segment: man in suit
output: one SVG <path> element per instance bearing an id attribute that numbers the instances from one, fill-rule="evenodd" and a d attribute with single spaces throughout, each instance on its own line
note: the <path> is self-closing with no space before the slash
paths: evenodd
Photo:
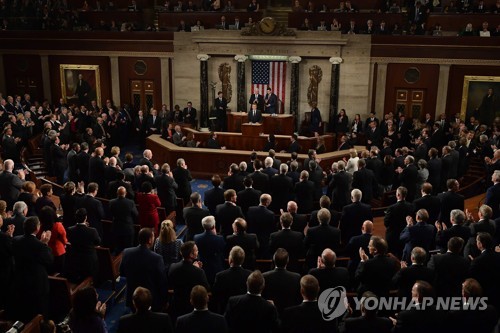
<path id="1" fill-rule="evenodd" d="M 267 114 L 276 114 L 276 110 L 278 101 L 277 95 L 273 93 L 271 88 L 269 86 L 267 89 L 267 93 L 264 98 L 265 109 L 264 109 Z"/>
<path id="2" fill-rule="evenodd" d="M 387 255 L 388 248 L 387 243 L 382 237 L 372 236 L 368 246 L 371 257 L 370 260 L 364 250 L 360 249 L 359 251 L 360 261 L 355 276 L 356 280 L 361 284 L 358 289 L 358 293 L 361 294 L 367 291 L 371 291 L 380 297 L 383 296 L 388 296 L 392 283 L 392 278 L 399 269 L 399 265 L 396 259 L 392 256 Z"/>
<path id="3" fill-rule="evenodd" d="M 109 201 L 109 209 L 113 217 L 112 226 L 115 247 L 114 251 L 115 255 L 121 253 L 126 248 L 132 247 L 134 242 L 134 224 L 136 223 L 138 216 L 138 211 L 134 202 L 126 197 L 126 191 L 125 187 L 119 187 L 117 191 L 117 198 Z"/>
<path id="4" fill-rule="evenodd" d="M 17 201 L 13 207 L 13 212 L 12 216 L 4 219 L 3 222 L 2 231 L 7 232 L 11 224 L 14 227 L 13 236 L 20 236 L 24 234 L 24 223 L 26 219 L 26 216 L 28 212 L 28 207 L 24 201 Z"/>
<path id="5" fill-rule="evenodd" d="M 5 201 L 7 204 L 6 210 L 11 210 L 20 193 L 20 191 L 25 182 L 25 174 L 23 170 L 18 170 L 17 175 L 13 174 L 14 165 L 13 161 L 9 159 L 4 161 L 4 171 L 0 175 L 0 195 L 1 199 Z"/>
<path id="6" fill-rule="evenodd" d="M 429 214 L 429 218 L 428 223 L 433 224 L 437 221 L 441 208 L 441 204 L 439 199 L 436 196 L 432 195 L 433 191 L 433 186 L 427 182 L 422 185 L 421 192 L 421 197 L 414 200 L 413 202 L 414 210 L 417 211 L 420 209 L 426 209 Z"/>
<path id="7" fill-rule="evenodd" d="M 269 177 L 269 180 L 273 177 L 278 174 L 278 170 L 273 167 L 273 158 L 268 156 L 264 160 L 264 169 L 261 171 L 264 173 Z"/>
<path id="8" fill-rule="evenodd" d="M 186 241 L 193 240 L 195 235 L 203 232 L 203 228 L 201 222 L 203 218 L 210 215 L 210 212 L 206 209 L 202 208 L 201 195 L 197 192 L 195 192 L 190 195 L 191 206 L 183 208 L 183 216 L 185 223 L 187 227 L 186 237 Z"/>
<path id="9" fill-rule="evenodd" d="M 50 151 L 53 171 L 55 176 L 57 177 L 57 183 L 62 185 L 64 181 L 64 174 L 66 170 L 67 166 L 66 162 L 67 160 L 67 151 L 68 146 L 63 144 L 64 145 L 60 145 L 60 140 L 58 135 L 55 139 L 50 147 Z"/>
<path id="10" fill-rule="evenodd" d="M 254 172 L 249 176 L 252 178 L 253 182 L 253 187 L 257 190 L 261 191 L 263 193 L 269 193 L 269 177 L 267 174 L 263 173 L 262 168 L 263 167 L 262 162 L 260 159 L 255 159 L 254 162 Z"/>
<path id="11" fill-rule="evenodd" d="M 379 127 L 378 126 L 377 122 L 373 121 L 369 122 L 368 125 L 369 123 L 369 127 L 365 132 L 368 147 L 375 146 L 379 147 L 382 145 L 380 145 L 382 138 L 381 132 Z"/>
<path id="12" fill-rule="evenodd" d="M 216 130 L 222 131 L 226 131 L 227 129 L 226 112 L 227 106 L 227 102 L 226 98 L 223 97 L 223 95 L 222 91 L 218 91 L 218 96 L 215 100 L 215 109 L 217 120 L 217 128 Z"/>
<path id="13" fill-rule="evenodd" d="M 366 163 L 364 159 L 359 159 L 358 164 L 358 171 L 355 171 L 353 175 L 352 188 L 361 190 L 363 195 L 361 199 L 363 203 L 370 204 L 373 197 L 378 196 L 378 184 L 376 180 L 375 176 L 372 170 L 366 168 Z"/>
<path id="14" fill-rule="evenodd" d="M 471 235 L 471 231 L 469 227 L 464 225 L 465 220 L 465 216 L 464 212 L 458 209 L 455 209 L 450 212 L 450 221 L 452 227 L 448 228 L 445 223 L 435 222 L 435 226 L 437 230 L 436 237 L 436 245 L 441 251 L 441 253 L 445 253 L 448 247 L 448 243 L 450 239 L 454 237 L 458 237 L 462 239 L 465 245 L 467 244 Z M 463 251 L 463 248 L 460 250 Z"/>
<path id="15" fill-rule="evenodd" d="M 262 121 L 262 114 L 261 110 L 257 109 L 257 103 L 253 102 L 255 103 L 252 103 L 251 108 L 248 113 L 248 122 L 253 124 L 254 123 L 261 123 Z"/>
<path id="16" fill-rule="evenodd" d="M 282 248 L 286 250 L 291 262 L 290 267 L 294 270 L 298 268 L 298 259 L 304 257 L 303 242 L 304 234 L 300 232 L 294 231 L 290 228 L 293 222 L 293 216 L 289 213 L 282 213 L 280 217 L 280 223 L 282 230 L 271 233 L 269 239 L 269 249 L 270 253 L 275 253 L 277 249 Z"/>
<path id="17" fill-rule="evenodd" d="M 396 169 L 396 172 L 399 173 L 399 184 L 407 189 L 407 193 L 406 197 L 409 202 L 412 202 L 415 198 L 417 187 L 418 170 L 414 163 L 414 157 L 409 155 L 405 157 L 404 161 L 405 167 Z"/>
<path id="18" fill-rule="evenodd" d="M 212 290 L 213 300 L 216 304 L 217 311 L 222 314 L 226 307 L 229 297 L 234 296 L 241 295 L 246 293 L 246 283 L 248 276 L 253 272 L 242 267 L 246 254 L 242 247 L 238 246 L 231 247 L 229 254 L 229 268 L 216 274 Z"/>
<path id="19" fill-rule="evenodd" d="M 262 111 L 264 110 L 265 104 L 264 97 L 260 92 L 258 88 L 255 88 L 254 90 L 254 94 L 251 95 L 249 100 L 249 104 L 252 105 L 252 109 L 253 108 L 253 104 L 256 103 L 256 109 Z"/>
<path id="20" fill-rule="evenodd" d="M 209 139 L 208 139 L 206 144 L 206 148 L 213 149 L 226 149 L 226 147 L 221 145 L 217 139 L 217 133 L 212 131 L 211 133 L 210 131 Z"/>
<path id="21" fill-rule="evenodd" d="M 416 219 L 417 223 L 415 224 L 411 216 L 406 217 L 407 226 L 403 230 L 400 235 L 401 242 L 405 243 L 402 259 L 404 261 L 409 261 L 411 252 L 415 247 L 421 247 L 427 252 L 434 248 L 435 232 L 435 227 L 432 225 L 427 223 L 428 219 L 428 213 L 424 208 L 416 212 Z"/>
<path id="22" fill-rule="evenodd" d="M 340 223 L 340 227 L 342 238 L 342 243 L 347 244 L 351 238 L 359 234 L 362 226 L 364 222 L 368 220 L 373 222 L 373 216 L 370 205 L 361 202 L 363 194 L 359 189 L 355 189 L 351 191 L 351 199 L 352 203 L 343 207 L 341 220 Z"/>
<path id="23" fill-rule="evenodd" d="M 187 203 L 192 192 L 190 181 L 193 179 L 187 165 L 182 157 L 177 160 L 177 166 L 172 172 L 174 179 L 178 186 L 176 192 L 176 196 L 183 199 L 185 204 Z"/>
<path id="24" fill-rule="evenodd" d="M 88 168 L 89 182 L 98 184 L 98 188 L 102 191 L 98 195 L 103 196 L 106 189 L 106 185 L 105 174 L 106 167 L 105 163 L 103 159 L 104 155 L 104 150 L 100 147 L 95 149 L 94 156 L 90 157 L 89 162 Z"/>
<path id="25" fill-rule="evenodd" d="M 427 258 L 427 253 L 422 247 L 414 247 L 411 252 L 411 263 L 409 266 L 405 261 L 401 261 L 401 268 L 394 276 L 392 280 L 394 285 L 398 290 L 398 296 L 402 297 L 411 298 L 411 288 L 418 279 L 432 284 L 434 279 L 434 271 L 426 266 L 425 265 Z"/>
<path id="26" fill-rule="evenodd" d="M 160 311 L 166 300 L 166 275 L 165 268 L 162 256 L 150 250 L 154 243 L 154 232 L 149 228 L 144 228 L 140 230 L 138 237 L 139 243 L 137 247 L 125 249 L 120 267 L 120 275 L 126 277 L 127 281 L 127 306 L 132 307 L 132 291 L 138 287 L 142 286 L 152 291 L 153 298 L 152 307 L 152 311 Z"/>
<path id="27" fill-rule="evenodd" d="M 456 209 L 464 210 L 464 196 L 457 193 L 459 189 L 459 182 L 455 179 L 447 179 L 446 184 L 449 191 L 438 194 L 441 204 L 441 210 L 439 215 L 438 220 L 444 223 L 448 226 L 450 226 L 450 214 L 451 210 Z"/>
<path id="28" fill-rule="evenodd" d="M 315 267 L 317 263 L 317 259 L 322 253 L 324 249 L 329 248 L 335 251 L 340 247 L 340 230 L 329 225 L 331 215 L 328 209 L 322 208 L 318 213 L 318 218 L 320 225 L 308 229 L 307 233 L 304 239 L 304 246 L 306 250 L 306 262 L 310 268 Z"/>
<path id="29" fill-rule="evenodd" d="M 371 302 L 378 302 L 377 297 L 374 293 L 368 291 L 362 294 L 363 300 L 361 304 L 361 317 L 352 317 L 344 319 L 344 328 L 341 332 L 345 333 L 372 332 L 383 333 L 391 333 L 393 326 L 391 320 L 385 317 L 381 317 L 377 316 L 377 309 L 370 306 Z"/>
<path id="30" fill-rule="evenodd" d="M 78 201 L 78 208 L 85 208 L 87 212 L 88 216 L 87 217 L 90 227 L 95 228 L 99 234 L 102 239 L 103 235 L 103 230 L 101 221 L 105 216 L 104 209 L 102 204 L 99 200 L 95 198 L 98 194 L 99 184 L 91 182 L 87 187 L 87 194 Z"/>
<path id="31" fill-rule="evenodd" d="M 137 116 L 134 121 L 134 130 L 136 134 L 137 134 L 139 138 L 139 142 L 140 142 L 142 146 L 144 143 L 144 139 L 146 135 L 147 131 L 146 124 L 146 120 L 144 116 L 144 112 L 140 109 Z"/>
<path id="32" fill-rule="evenodd" d="M 345 171 L 345 161 L 340 161 L 332 164 L 332 170 L 336 170 L 332 173 L 331 179 L 328 185 L 328 191 L 331 191 L 331 199 L 332 205 L 336 210 L 341 211 L 345 205 L 349 204 L 349 194 L 351 187 L 352 179 L 352 175 Z"/>
<path id="33" fill-rule="evenodd" d="M 135 194 L 130 183 L 125 181 L 125 173 L 121 171 L 120 171 L 116 173 L 116 179 L 110 182 L 109 182 L 108 186 L 107 197 L 109 199 L 115 198 L 116 196 L 117 191 L 119 187 L 124 187 L 126 190 L 126 197 L 133 200 L 135 198 Z"/>
<path id="34" fill-rule="evenodd" d="M 194 129 L 195 126 L 196 128 L 196 121 L 197 111 L 196 109 L 192 107 L 192 103 L 190 100 L 187 104 L 186 108 L 183 109 L 183 116 L 184 122 L 192 125 Z"/>
<path id="35" fill-rule="evenodd" d="M 233 247 L 237 246 L 241 247 L 244 251 L 245 256 L 244 257 L 243 267 L 247 269 L 253 270 L 255 266 L 256 254 L 260 246 L 257 236 L 256 234 L 246 232 L 247 228 L 247 222 L 242 218 L 237 218 L 232 225 L 233 231 L 232 235 L 227 236 L 226 241 L 226 246 L 230 251 Z"/>
<path id="36" fill-rule="evenodd" d="M 214 332 L 227 333 L 228 331 L 227 325 L 224 317 L 218 314 L 213 313 L 208 310 L 208 302 L 209 298 L 207 290 L 204 286 L 197 285 L 192 288 L 190 295 L 190 302 L 194 309 L 191 313 L 183 315 L 177 319 L 176 328 L 176 333 Z"/>
<path id="37" fill-rule="evenodd" d="M 91 91 L 91 87 L 87 81 L 83 80 L 83 75 L 79 73 L 78 77 L 78 81 L 77 86 L 75 90 L 75 95 L 78 96 L 79 104 L 79 106 L 88 105 L 89 100 L 89 96 L 88 96 Z"/>
<path id="38" fill-rule="evenodd" d="M 339 227 L 341 218 L 341 213 L 340 213 L 333 209 L 331 209 L 331 203 L 330 199 L 327 195 L 323 195 L 319 200 L 319 204 L 320 206 L 318 210 L 315 210 L 311 213 L 309 221 L 307 222 L 307 226 L 310 228 L 319 225 L 319 222 L 317 216 L 319 209 L 324 208 L 328 209 L 330 212 L 331 216 L 330 225 L 334 226 L 335 227 Z M 304 215 L 306 219 L 307 219 L 307 215 Z"/>
<path id="39" fill-rule="evenodd" d="M 275 265 L 275 269 L 264 273 L 263 275 L 266 287 L 263 292 L 263 297 L 268 300 L 272 300 L 280 316 L 282 315 L 284 309 L 291 306 L 298 305 L 300 302 L 300 275 L 297 273 L 291 272 L 286 269 L 289 262 L 288 252 L 284 248 L 279 248 L 274 252 L 273 261 Z"/>
<path id="40" fill-rule="evenodd" d="M 297 134 L 294 133 L 290 138 L 290 143 L 287 149 L 288 154 L 289 153 L 294 153 L 292 152 L 299 153 L 300 151 L 300 146 L 297 140 L 298 138 Z"/>
<path id="41" fill-rule="evenodd" d="M 176 200 L 176 196 L 175 191 L 178 187 L 178 186 L 173 177 L 170 167 L 168 163 L 164 163 L 161 168 L 161 173 L 153 179 L 156 186 L 158 197 L 159 197 L 163 207 L 165 208 L 167 215 L 174 211 L 177 205 Z"/>
<path id="42" fill-rule="evenodd" d="M 262 192 L 253 188 L 253 178 L 247 175 L 244 179 L 244 183 L 245 189 L 237 193 L 237 205 L 241 207 L 243 213 L 246 215 L 250 206 L 258 206 Z"/>
<path id="43" fill-rule="evenodd" d="M 174 132 L 172 136 L 172 141 L 175 145 L 180 146 L 185 146 L 186 144 L 186 137 L 182 132 L 180 125 L 175 125 L 174 130 Z"/>
<path id="44" fill-rule="evenodd" d="M 138 192 L 140 192 L 142 187 L 144 183 L 149 182 L 154 189 L 156 186 L 153 175 L 148 166 L 148 165 L 145 164 L 138 167 L 140 171 L 139 173 L 135 175 L 135 178 L 134 185 Z"/>
<path id="45" fill-rule="evenodd" d="M 309 180 L 309 171 L 303 170 L 300 174 L 300 181 L 295 184 L 294 192 L 295 191 L 296 200 L 298 207 L 298 212 L 305 214 L 311 213 L 314 207 L 314 199 L 316 195 L 316 191 L 315 184 Z"/>
<path id="46" fill-rule="evenodd" d="M 53 262 L 53 257 L 51 249 L 47 245 L 51 236 L 51 231 L 44 231 L 41 236 L 39 241 L 36 236 L 40 230 L 40 222 L 38 217 L 29 217 L 24 223 L 24 235 L 15 237 L 12 244 L 12 252 L 16 264 L 13 279 L 15 293 L 16 317 L 26 322 L 31 320 L 36 314 L 48 315 L 49 308 L 49 283 L 47 271 Z M 10 286 L 2 286 L 6 289 Z"/>
<path id="47" fill-rule="evenodd" d="M 215 223 L 215 218 L 212 216 L 207 216 L 202 219 L 202 225 L 204 229 L 204 232 L 194 236 L 194 240 L 199 250 L 199 258 L 202 263 L 203 261 L 203 269 L 210 285 L 214 284 L 215 277 L 217 273 L 223 270 L 224 266 L 225 246 L 225 242 L 223 237 L 216 234 Z"/>
<path id="48" fill-rule="evenodd" d="M 153 109 L 152 111 L 151 109 L 151 114 L 147 117 L 146 124 L 146 133 L 148 136 L 152 134 L 159 134 L 161 131 L 161 120 L 159 116 L 158 118 L 157 111 L 158 110 Z"/>
<path id="49" fill-rule="evenodd" d="M 152 294 L 147 288 L 137 287 L 133 293 L 132 300 L 135 311 L 134 313 L 128 314 L 123 316 L 119 319 L 117 333 L 131 333 L 140 331 L 154 333 L 172 333 L 174 332 L 171 321 L 170 316 L 164 313 L 154 312 L 151 309 L 153 298 Z"/>
<path id="50" fill-rule="evenodd" d="M 368 220 L 363 223 L 361 230 L 361 234 L 350 238 L 344 250 L 345 255 L 349 256 L 350 259 L 347 266 L 351 280 L 354 281 L 355 272 L 358 266 L 360 261 L 359 256 L 359 249 L 362 248 L 365 252 L 369 254 L 368 245 L 372 235 L 373 229 L 373 222 Z"/>
<path id="51" fill-rule="evenodd" d="M 90 276 L 96 276 L 98 269 L 98 260 L 95 246 L 98 246 L 102 242 L 96 229 L 89 226 L 87 219 L 87 212 L 85 208 L 80 208 L 76 210 L 75 217 L 75 225 L 67 229 L 67 237 L 71 245 L 70 251 L 68 251 L 65 267 L 65 274 L 71 282 L 78 282 Z"/>
<path id="52" fill-rule="evenodd" d="M 436 148 L 431 148 L 428 153 L 429 159 L 427 164 L 427 168 L 429 171 L 428 182 L 432 185 L 433 189 L 433 194 L 436 194 L 440 192 L 441 188 L 442 161 L 438 156 L 438 152 Z"/>
<path id="53" fill-rule="evenodd" d="M 180 262 L 172 264 L 169 269 L 168 280 L 169 289 L 174 289 L 174 294 L 171 302 L 172 308 L 172 316 L 176 318 L 192 311 L 192 307 L 189 303 L 189 296 L 192 288 L 197 285 L 200 285 L 206 288 L 210 288 L 204 271 L 201 269 L 202 263 L 197 260 L 198 256 L 198 248 L 194 241 L 189 241 L 182 244 L 180 251 L 183 259 Z"/>
<path id="54" fill-rule="evenodd" d="M 237 195 L 234 190 L 226 190 L 224 193 L 225 202 L 216 206 L 216 220 L 218 225 L 218 229 L 220 233 L 223 237 L 226 237 L 232 233 L 232 229 L 231 226 L 235 219 L 239 217 L 242 218 L 244 217 L 243 213 L 240 207 L 236 205 Z"/>
<path id="55" fill-rule="evenodd" d="M 319 281 L 320 292 L 330 288 L 334 288 L 338 286 L 341 286 L 347 290 L 349 290 L 350 284 L 349 278 L 349 274 L 347 269 L 343 267 L 335 267 L 337 257 L 335 252 L 328 248 L 326 248 L 317 259 L 317 267 L 310 270 L 309 274 L 315 277 Z"/>
<path id="56" fill-rule="evenodd" d="M 89 183 L 89 171 L 90 155 L 88 154 L 89 150 L 89 145 L 86 141 L 81 144 L 81 149 L 76 158 L 76 162 L 78 170 L 78 177 L 79 181 L 84 181 L 85 185 Z"/>
<path id="57" fill-rule="evenodd" d="M 233 333 L 240 332 L 244 333 L 257 332 L 261 332 L 265 333 L 276 332 L 279 330 L 279 321 L 276 307 L 261 296 L 265 285 L 265 281 L 261 272 L 257 270 L 250 274 L 247 280 L 247 294 L 236 296 L 229 298 L 225 314 L 225 318 L 229 328 L 229 332 Z"/>
<path id="58" fill-rule="evenodd" d="M 433 286 L 435 287 L 437 296 L 448 297 L 461 297 L 461 287 L 462 283 L 469 274 L 470 262 L 461 255 L 464 244 L 464 240 L 456 236 L 449 239 L 447 245 L 447 253 L 435 255 L 430 258 L 428 263 L 428 267 L 434 270 L 434 277 Z"/>
<path id="59" fill-rule="evenodd" d="M 496 219 L 496 218 L 500 217 L 500 170 L 495 170 L 492 175 L 491 180 L 494 184 L 488 188 L 486 192 L 486 198 L 484 204 L 485 204 L 492 208 L 492 219 Z"/>
<path id="60" fill-rule="evenodd" d="M 274 217 L 274 213 L 270 210 L 268 208 L 271 203 L 272 199 L 269 194 L 262 194 L 260 197 L 260 202 L 259 206 L 249 207 L 247 214 L 248 231 L 256 234 L 260 245 L 259 250 L 259 257 L 265 258 L 269 258 L 270 254 L 269 249 L 269 244 L 270 234 L 276 230 L 276 227 Z"/>
<path id="61" fill-rule="evenodd" d="M 225 190 L 232 189 L 236 191 L 237 193 L 243 190 L 244 190 L 244 184 L 243 186 L 244 177 L 242 173 L 241 173 L 238 165 L 234 163 L 232 163 L 229 168 L 228 176 L 224 178 L 223 185 L 223 189 Z"/>
<path id="62" fill-rule="evenodd" d="M 398 187 L 396 194 L 397 202 L 389 207 L 385 212 L 384 223 L 386 230 L 386 234 L 385 238 L 387 242 L 389 251 L 397 257 L 401 256 L 404 244 L 400 240 L 401 233 L 407 224 L 406 217 L 412 215 L 414 211 L 413 209 L 413 205 L 405 200 L 406 194 L 407 192 L 405 187 Z"/>
<path id="63" fill-rule="evenodd" d="M 212 215 L 216 215 L 216 207 L 221 204 L 225 203 L 225 199 L 224 195 L 225 191 L 220 187 L 221 183 L 221 179 L 219 175 L 216 174 L 212 176 L 211 181 L 213 188 L 206 191 L 204 195 L 204 204 L 208 209 Z"/>

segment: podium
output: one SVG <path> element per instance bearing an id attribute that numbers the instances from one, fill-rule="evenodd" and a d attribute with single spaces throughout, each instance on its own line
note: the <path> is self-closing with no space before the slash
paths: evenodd
<path id="1" fill-rule="evenodd" d="M 262 134 L 263 132 L 263 125 L 260 123 L 242 123 L 241 126 L 241 131 L 242 135 L 247 136 L 259 136 L 261 132 Z"/>
<path id="2" fill-rule="evenodd" d="M 294 116 L 290 114 L 281 114 L 274 116 L 267 114 L 262 114 L 262 122 L 263 128 L 260 133 L 280 135 L 292 135 L 294 132 Z M 227 120 L 228 132 L 237 132 L 243 131 L 242 124 L 248 121 L 248 114 L 245 112 L 227 112 Z"/>

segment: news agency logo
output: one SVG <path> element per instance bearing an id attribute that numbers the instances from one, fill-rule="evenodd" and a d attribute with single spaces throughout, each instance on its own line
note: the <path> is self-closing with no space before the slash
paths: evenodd
<path id="1" fill-rule="evenodd" d="M 318 299 L 318 306 L 321 312 L 322 316 L 325 321 L 330 321 L 343 315 L 347 311 L 347 306 L 346 291 L 344 287 L 338 286 L 337 287 L 324 290 L 320 295 Z"/>

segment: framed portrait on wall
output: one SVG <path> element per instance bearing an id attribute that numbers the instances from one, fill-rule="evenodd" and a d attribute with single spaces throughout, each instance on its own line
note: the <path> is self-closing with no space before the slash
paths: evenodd
<path id="1" fill-rule="evenodd" d="M 480 120 L 481 124 L 491 125 L 496 117 L 500 116 L 500 77 L 490 76 L 465 76 L 464 79 L 462 99 L 461 110 L 461 118 L 465 120 L 472 116 L 473 116 Z"/>
<path id="2" fill-rule="evenodd" d="M 80 105 L 89 105 L 91 100 L 96 100 L 97 105 L 101 105 L 100 75 L 99 66 L 97 65 L 86 65 L 64 64 L 60 64 L 60 72 L 61 92 L 63 100 L 69 105 L 73 104 Z"/>

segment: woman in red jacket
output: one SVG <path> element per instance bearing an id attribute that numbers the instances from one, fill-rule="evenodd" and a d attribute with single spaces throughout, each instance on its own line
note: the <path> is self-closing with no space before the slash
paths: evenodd
<path id="1" fill-rule="evenodd" d="M 156 194 L 152 193 L 152 184 L 147 181 L 141 184 L 141 192 L 136 193 L 136 201 L 139 206 L 138 210 L 139 214 L 139 223 L 142 227 L 153 228 L 154 232 L 158 232 L 159 218 L 157 208 L 161 206 L 161 203 L 159 198 Z"/>
<path id="2" fill-rule="evenodd" d="M 51 249 L 54 257 L 53 272 L 57 272 L 59 273 L 64 272 L 65 257 L 66 251 L 66 245 L 68 242 L 66 235 L 66 231 L 62 223 L 57 221 L 57 216 L 56 212 L 51 206 L 46 206 L 41 209 L 39 215 L 41 226 L 39 235 L 45 231 L 51 231 L 51 236 L 48 245 Z"/>

